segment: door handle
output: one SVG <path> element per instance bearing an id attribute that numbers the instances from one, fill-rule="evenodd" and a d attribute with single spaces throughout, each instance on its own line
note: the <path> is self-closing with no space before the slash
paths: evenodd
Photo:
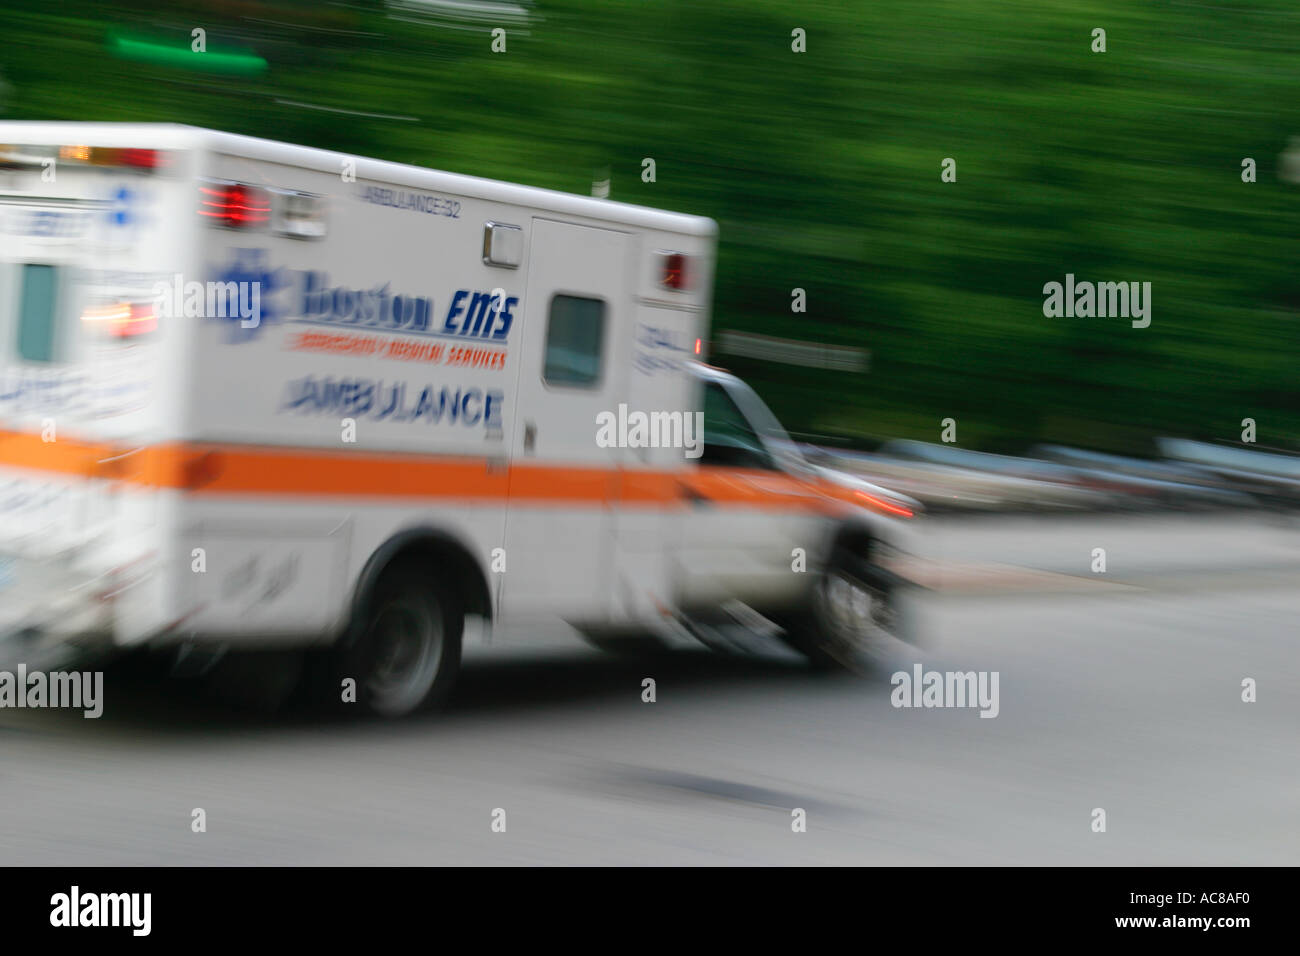
<path id="1" fill-rule="evenodd" d="M 523 448 L 526 453 L 533 453 L 535 448 L 537 428 L 535 422 L 529 421 L 525 423 L 523 442 Z"/>

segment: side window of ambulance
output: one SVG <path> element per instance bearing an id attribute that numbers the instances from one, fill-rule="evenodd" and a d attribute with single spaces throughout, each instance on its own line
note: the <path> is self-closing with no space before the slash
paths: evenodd
<path id="1" fill-rule="evenodd" d="M 58 360 L 59 339 L 57 326 L 58 306 L 58 270 L 54 266 L 30 263 L 22 265 L 19 280 L 19 296 L 17 334 L 17 355 L 20 361 L 38 363 L 52 363 Z"/>
<path id="2" fill-rule="evenodd" d="M 583 388 L 597 388 L 601 377 L 605 319 L 605 301 L 598 299 L 556 294 L 551 301 L 548 319 L 543 379 L 547 384 Z"/>
<path id="3" fill-rule="evenodd" d="M 699 464 L 774 470 L 775 466 L 758 436 L 724 388 L 714 382 L 705 385 L 704 406 L 704 447 Z"/>

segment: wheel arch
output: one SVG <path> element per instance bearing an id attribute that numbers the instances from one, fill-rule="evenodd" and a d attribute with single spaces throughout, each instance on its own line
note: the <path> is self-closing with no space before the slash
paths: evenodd
<path id="1" fill-rule="evenodd" d="M 447 574 L 446 580 L 460 599 L 464 613 L 479 615 L 491 620 L 494 614 L 491 589 L 481 563 L 463 539 L 445 529 L 432 526 L 419 526 L 402 530 L 389 538 L 373 551 L 362 568 L 354 585 L 349 610 L 349 619 L 344 641 L 356 640 L 358 623 L 366 621 L 369 604 L 375 588 L 385 572 L 396 565 L 412 562 L 428 567 L 433 574 Z"/>
<path id="2" fill-rule="evenodd" d="M 824 547 L 821 556 L 823 569 L 830 562 L 841 548 L 852 548 L 873 544 L 877 542 L 894 547 L 902 545 L 905 534 L 895 521 L 871 514 L 857 512 L 844 517 L 827 528 Z"/>

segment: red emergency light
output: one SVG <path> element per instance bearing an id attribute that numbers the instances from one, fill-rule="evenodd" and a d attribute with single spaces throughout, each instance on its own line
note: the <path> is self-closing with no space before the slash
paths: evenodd
<path id="1" fill-rule="evenodd" d="M 104 330 L 110 336 L 119 339 L 129 339 L 156 331 L 158 324 L 158 318 L 152 303 L 148 302 L 133 303 L 123 302 L 116 302 L 88 308 L 81 316 L 82 321 Z"/>
<path id="2" fill-rule="evenodd" d="M 688 288 L 687 258 L 683 253 L 665 253 L 662 257 L 662 271 L 660 281 L 663 286 L 674 291 L 683 291 Z"/>
<path id="3" fill-rule="evenodd" d="M 152 171 L 167 167 L 170 161 L 167 152 L 151 148 L 94 147 L 86 145 L 62 145 L 57 149 L 58 161 L 81 165 L 100 167 L 126 168 L 144 171 Z"/>
<path id="4" fill-rule="evenodd" d="M 209 183 L 200 186 L 200 199 L 199 214 L 211 220 L 216 225 L 232 228 L 248 228 L 269 223 L 271 206 L 269 193 L 265 190 L 251 185 L 236 183 Z"/>
<path id="5" fill-rule="evenodd" d="M 125 148 L 119 151 L 118 161 L 120 165 L 133 168 L 152 170 L 166 165 L 165 155 L 156 149 L 130 148 Z"/>

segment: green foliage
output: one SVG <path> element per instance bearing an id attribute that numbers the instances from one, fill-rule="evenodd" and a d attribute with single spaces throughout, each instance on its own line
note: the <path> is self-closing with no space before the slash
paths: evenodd
<path id="1" fill-rule="evenodd" d="M 1300 186 L 1278 179 L 1278 156 L 1300 129 L 1296 116 L 1300 13 L 1289 0 L 1253 0 L 1248 8 L 1192 3 L 918 0 L 879 4 L 782 0 L 559 0 L 539 4 L 528 26 L 508 26 L 508 52 L 492 54 L 487 26 L 463 29 L 391 18 L 380 4 L 242 4 L 276 10 L 275 24 L 212 19 L 228 5 L 191 3 L 148 14 L 151 5 L 68 2 L 5 14 L 8 118 L 181 121 L 585 194 L 598 171 L 609 169 L 613 199 L 714 216 L 721 230 L 713 326 L 868 348 L 872 371 L 858 374 L 736 362 L 793 430 L 936 439 L 942 417 L 958 418 L 964 443 L 1009 449 L 1041 438 L 1140 451 L 1153 433 L 1236 440 L 1242 417 L 1256 418 L 1262 445 L 1300 440 L 1298 293 L 1293 268 Z M 188 46 L 191 28 L 205 26 L 210 41 L 254 48 L 271 66 L 257 78 L 208 77 L 111 56 L 108 29 L 133 25 Z M 1070 272 L 1081 280 L 1152 282 L 1152 325 L 1138 330 L 1119 318 L 1046 318 L 1041 287 Z M 356 117 L 286 105 L 284 101 L 417 119 Z M 808 290 L 808 314 L 789 311 L 794 286 Z M 1258 161 L 1258 183 L 1241 182 L 1242 158 Z M 957 182 L 939 181 L 944 157 L 957 160 Z M 644 157 L 656 159 L 657 183 L 639 180 Z M 1107 31 L 1107 53 L 1090 52 L 1095 27 Z M 807 53 L 790 51 L 795 27 L 807 31 Z"/>

